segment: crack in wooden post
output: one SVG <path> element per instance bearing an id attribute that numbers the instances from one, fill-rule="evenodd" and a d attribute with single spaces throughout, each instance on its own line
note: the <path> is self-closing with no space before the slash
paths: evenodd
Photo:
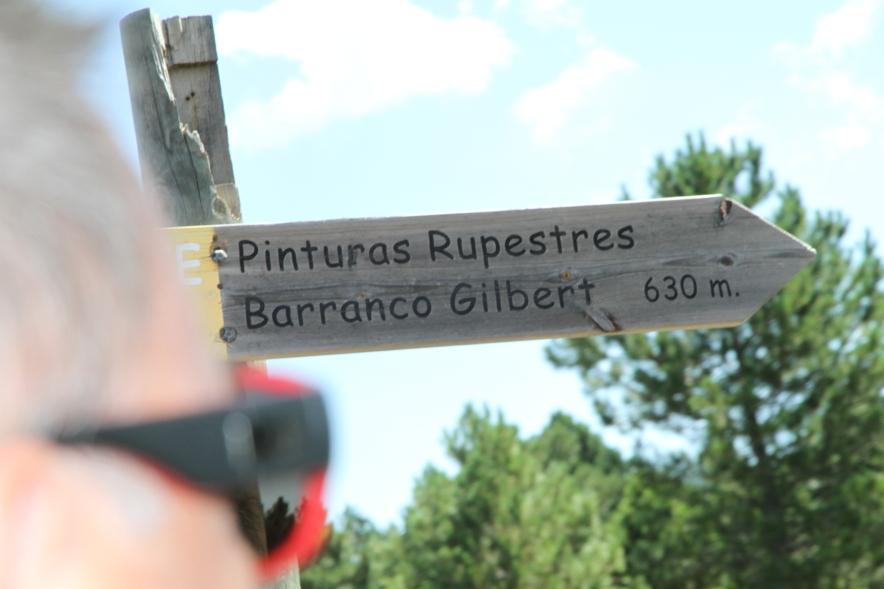
<path id="1" fill-rule="evenodd" d="M 181 120 L 172 78 L 165 57 L 170 54 L 165 37 L 163 24 L 153 10 L 145 9 L 128 15 L 120 23 L 137 144 L 143 179 L 149 181 L 162 199 L 176 225 L 222 224 L 237 221 L 230 211 L 238 210 L 238 204 L 226 203 L 224 207 L 217 205 L 218 195 L 209 154 L 201 138 L 200 130 Z M 233 182 L 230 174 L 226 182 Z"/>
<path id="2" fill-rule="evenodd" d="M 144 9 L 125 16 L 120 25 L 142 175 L 162 199 L 175 226 L 235 224 L 241 220 L 239 195 L 235 185 L 219 78 L 213 26 L 211 16 L 175 17 L 161 21 L 152 9 Z M 263 509 L 257 485 L 241 490 L 232 497 L 236 504 L 244 534 L 258 553 L 267 554 L 267 541 Z M 287 586 L 300 587 L 296 567 L 289 579 L 279 582 Z"/>
<path id="3" fill-rule="evenodd" d="M 586 307 L 583 309 L 586 317 L 591 321 L 604 333 L 609 334 L 618 332 L 622 329 L 616 320 L 614 316 L 604 309 L 600 308 Z"/>

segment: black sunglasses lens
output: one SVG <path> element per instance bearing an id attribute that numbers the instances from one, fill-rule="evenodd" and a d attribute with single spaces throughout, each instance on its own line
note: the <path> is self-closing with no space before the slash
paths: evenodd
<path id="1" fill-rule="evenodd" d="M 234 493 L 233 498 L 238 518 L 240 529 L 248 543 L 258 555 L 265 556 L 282 546 L 294 530 L 299 508 L 303 498 L 303 487 L 301 478 L 297 476 L 279 476 L 261 478 L 257 484 Z"/>
<path id="2" fill-rule="evenodd" d="M 329 426 L 324 404 L 320 396 L 315 394 L 301 395 L 286 398 L 246 393 L 243 400 L 248 418 L 252 460 L 257 481 L 237 493 L 236 502 L 241 528 L 246 538 L 259 556 L 272 555 L 281 548 L 280 553 L 288 553 L 285 549 L 293 540 L 304 503 L 308 478 L 326 468 L 329 456 Z"/>

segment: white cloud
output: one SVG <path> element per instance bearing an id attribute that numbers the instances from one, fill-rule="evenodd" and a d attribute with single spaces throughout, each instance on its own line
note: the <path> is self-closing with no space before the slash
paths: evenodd
<path id="1" fill-rule="evenodd" d="M 637 67 L 635 62 L 613 51 L 602 48 L 590 49 L 582 63 L 565 68 L 551 83 L 526 91 L 518 100 L 514 107 L 514 114 L 531 129 L 534 139 L 540 143 L 548 143 L 556 136 L 566 123 L 607 80 L 616 74 L 632 70 Z"/>
<path id="2" fill-rule="evenodd" d="M 882 0 L 847 0 L 840 8 L 824 15 L 817 20 L 812 38 L 806 46 L 786 41 L 776 44 L 773 49 L 774 55 L 783 62 L 792 67 L 802 67 L 814 62 L 825 62 L 842 56 L 845 50 L 860 44 L 869 38 L 874 28 L 878 11 Z"/>
<path id="3" fill-rule="evenodd" d="M 831 146 L 841 150 L 851 150 L 865 147 L 870 143 L 871 135 L 868 127 L 851 122 L 845 125 L 823 129 L 820 134 L 820 138 L 827 146 Z"/>
<path id="4" fill-rule="evenodd" d="M 795 87 L 813 97 L 820 98 L 845 121 L 822 129 L 818 134 L 827 147 L 843 151 L 862 148 L 869 145 L 872 135 L 884 132 L 884 99 L 871 87 L 856 81 L 850 70 L 849 49 L 856 49 L 873 34 L 882 0 L 847 0 L 840 8 L 819 18 L 810 41 L 803 45 L 790 42 L 780 42 L 773 47 L 772 54 L 789 69 L 788 79 Z"/>
<path id="5" fill-rule="evenodd" d="M 582 6 L 573 0 L 497 0 L 457 0 L 457 9 L 460 14 L 489 13 L 494 17 L 500 17 L 507 14 L 515 14 L 529 25 L 541 28 L 564 27 L 581 29 L 582 17 Z"/>
<path id="6" fill-rule="evenodd" d="M 844 72 L 830 72 L 818 76 L 814 81 L 817 88 L 834 104 L 844 106 L 856 113 L 873 117 L 879 116 L 884 108 L 884 101 L 870 88 L 857 84 L 850 75 Z"/>
<path id="7" fill-rule="evenodd" d="M 880 0 L 848 0 L 843 6 L 833 12 L 826 14 L 817 21 L 810 47 L 813 51 L 838 55 L 846 48 L 866 40 L 870 34 L 876 13 L 880 4 Z"/>
<path id="8" fill-rule="evenodd" d="M 570 0 L 523 0 L 522 7 L 526 21 L 536 26 L 561 26 L 578 27 L 582 18 L 579 10 Z"/>
<path id="9" fill-rule="evenodd" d="M 745 105 L 745 106 L 738 111 L 734 119 L 724 125 L 714 133 L 714 138 L 717 144 L 727 145 L 732 140 L 739 142 L 751 138 L 758 138 L 764 133 L 765 127 L 759 118 L 754 114 L 755 104 Z"/>
<path id="10" fill-rule="evenodd" d="M 491 22 L 470 16 L 441 18 L 404 0 L 322 0 L 277 0 L 256 11 L 235 11 L 222 13 L 217 22 L 218 45 L 222 55 L 246 55 L 287 59 L 299 65 L 301 75 L 287 81 L 281 91 L 269 99 L 249 102 L 236 109 L 230 117 L 233 140 L 250 147 L 270 147 L 282 144 L 301 134 L 317 129 L 336 119 L 358 116 L 392 107 L 414 97 L 449 93 L 478 94 L 487 87 L 494 69 L 509 63 L 514 48 L 503 30 Z"/>

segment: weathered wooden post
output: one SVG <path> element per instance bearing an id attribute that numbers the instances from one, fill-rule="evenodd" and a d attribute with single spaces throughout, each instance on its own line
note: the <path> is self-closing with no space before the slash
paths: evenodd
<path id="1" fill-rule="evenodd" d="M 141 169 L 144 180 L 163 201 L 169 215 L 177 226 L 210 225 L 237 223 L 241 220 L 239 198 L 235 184 L 222 98 L 213 26 L 211 16 L 161 19 L 152 9 L 144 9 L 125 16 L 120 25 Z M 261 553 L 266 553 L 267 547 L 262 504 L 256 487 L 245 491 L 236 498 L 242 524 L 254 548 Z M 285 583 L 285 587 L 300 587 L 296 571 Z"/>
<path id="2" fill-rule="evenodd" d="M 527 339 L 734 326 L 746 320 L 816 255 L 813 249 L 723 195 L 575 207 L 379 219 L 358 219 L 253 226 L 229 224 L 239 221 L 239 205 L 230 162 L 210 17 L 160 20 L 146 9 L 124 19 L 122 29 L 141 161 L 146 177 L 153 179 L 179 225 L 200 225 L 169 230 L 179 252 L 181 271 L 199 292 L 207 327 L 219 349 L 232 360 L 245 361 L 280 357 Z"/>
<path id="3" fill-rule="evenodd" d="M 145 9 L 128 15 L 120 24 L 142 174 L 164 200 L 176 225 L 224 224 L 239 221 L 239 203 L 235 188 L 227 140 L 211 17 L 171 18 L 162 22 L 153 10 Z"/>
<path id="4" fill-rule="evenodd" d="M 215 331 L 225 334 L 222 344 L 229 359 L 245 360 L 472 343 L 735 326 L 748 318 L 816 255 L 813 249 L 724 196 L 711 195 L 575 207 L 392 218 L 353 219 L 254 225 L 223 225 L 201 228 L 204 241 L 224 250 L 226 261 L 206 270 L 206 283 L 224 285 L 212 305 Z"/>

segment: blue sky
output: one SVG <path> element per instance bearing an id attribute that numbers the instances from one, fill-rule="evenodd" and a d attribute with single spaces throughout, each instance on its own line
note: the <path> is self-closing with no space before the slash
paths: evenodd
<path id="1" fill-rule="evenodd" d="M 703 131 L 712 143 L 751 139 L 765 147 L 767 163 L 781 180 L 798 186 L 814 209 L 839 209 L 878 239 L 884 234 L 880 172 L 884 167 L 884 78 L 879 74 L 884 47 L 884 0 L 716 3 L 705 1 L 637 2 L 573 2 L 569 0 L 472 0 L 423 2 L 400 0 L 279 0 L 275 2 L 158 0 L 149 5 L 162 16 L 215 15 L 220 70 L 237 182 L 247 223 L 420 214 L 599 203 L 615 200 L 624 184 L 635 196 L 647 196 L 647 174 L 655 156 L 682 145 L 687 132 Z M 304 375 L 327 390 L 337 425 L 331 510 L 337 515 L 349 503 L 381 524 L 398 521 L 415 479 L 429 461 L 448 468 L 441 446 L 442 431 L 452 428 L 467 401 L 499 409 L 527 435 L 540 430 L 554 410 L 564 410 L 596 426 L 576 375 L 554 371 L 543 359 L 544 342 L 522 342 L 272 361 L 271 369 Z M 54 0 L 50 3 L 85 19 L 105 22 L 83 86 L 134 165 L 137 158 L 117 23 L 127 13 L 146 6 L 136 2 Z M 627 451 L 632 441 L 610 430 L 605 439 Z M 674 442 L 649 432 L 647 440 L 666 448 Z"/>

